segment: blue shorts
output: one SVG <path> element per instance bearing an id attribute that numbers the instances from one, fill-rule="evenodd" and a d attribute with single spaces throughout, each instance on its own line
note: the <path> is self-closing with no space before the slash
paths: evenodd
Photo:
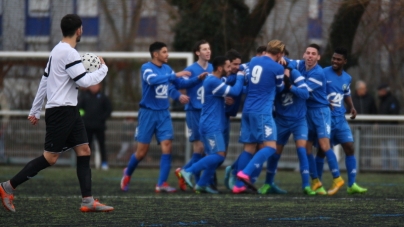
<path id="1" fill-rule="evenodd" d="M 201 140 L 201 138 L 199 130 L 199 123 L 201 114 L 201 110 L 187 110 L 186 113 L 186 122 L 188 130 L 189 135 L 189 140 L 190 142 L 199 141 Z"/>
<path id="2" fill-rule="evenodd" d="M 242 114 L 241 129 L 239 141 L 241 143 L 256 143 L 260 144 L 267 141 L 277 141 L 277 132 L 275 123 L 273 119 L 272 113 L 266 114 L 244 113 Z"/>
<path id="3" fill-rule="evenodd" d="M 352 133 L 348 123 L 344 115 L 340 116 L 336 116 L 331 118 L 331 143 L 333 146 L 350 142 L 354 142 Z"/>
<path id="4" fill-rule="evenodd" d="M 280 145 L 286 145 L 288 141 L 291 134 L 293 134 L 294 140 L 294 141 L 301 140 L 306 140 L 307 142 L 308 136 L 308 128 L 306 119 L 304 116 L 302 119 L 294 120 L 293 121 L 284 119 L 280 117 L 276 117 L 275 120 L 277 131 L 277 144 Z"/>
<path id="5" fill-rule="evenodd" d="M 202 142 L 203 142 L 205 154 L 210 155 L 218 152 L 222 152 L 226 151 L 226 149 L 223 134 L 222 132 L 217 132 L 213 133 L 207 134 L 202 134 L 201 137 Z"/>
<path id="6" fill-rule="evenodd" d="M 151 142 L 153 136 L 155 133 L 156 138 L 159 143 L 165 140 L 173 140 L 173 130 L 171 118 L 170 114 L 168 110 L 153 110 L 142 108 L 140 108 L 138 118 L 138 125 L 136 129 L 135 135 L 135 139 L 139 142 L 147 144 Z"/>
<path id="7" fill-rule="evenodd" d="M 230 117 L 225 116 L 224 121 L 224 130 L 223 134 L 226 148 L 228 148 L 230 136 L 230 128 L 231 130 L 230 125 Z"/>
<path id="8" fill-rule="evenodd" d="M 307 112 L 308 136 L 308 141 L 312 142 L 322 138 L 330 138 L 331 128 L 331 115 L 329 107 L 320 107 L 322 108 L 318 108 L 308 109 Z"/>

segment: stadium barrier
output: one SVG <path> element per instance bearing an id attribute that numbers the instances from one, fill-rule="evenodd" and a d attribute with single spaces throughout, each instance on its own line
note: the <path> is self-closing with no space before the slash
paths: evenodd
<path id="1" fill-rule="evenodd" d="M 394 125 L 379 124 L 370 122 L 397 121 L 404 122 L 404 116 L 366 115 L 358 115 L 354 125 L 347 114 L 355 140 L 355 154 L 357 158 L 357 169 L 363 171 L 404 171 L 404 125 L 400 124 Z M 27 119 L 29 111 L 0 111 L 0 117 L 9 116 L 7 125 L 0 138 L 0 164 L 24 164 L 33 158 L 42 154 L 45 134 L 45 128 L 44 117 L 42 117 L 38 125 L 32 126 Z M 133 139 L 134 132 L 137 122 L 137 112 L 116 112 L 112 112 L 112 117 L 107 121 L 106 144 L 109 166 L 114 167 L 121 167 L 125 166 L 136 145 Z M 188 141 L 185 120 L 185 112 L 172 112 L 172 116 L 174 132 L 174 137 L 172 149 L 172 167 L 182 166 L 189 159 L 192 152 L 192 146 Z M 243 150 L 243 146 L 238 141 L 241 114 L 232 119 L 228 154 L 224 165 L 231 164 Z M 293 138 L 291 137 L 286 145 L 279 164 L 279 168 L 298 169 L 298 162 Z M 147 156 L 140 165 L 146 167 L 159 167 L 161 153 L 160 148 L 154 138 Z M 76 157 L 72 151 L 66 151 L 59 159 L 57 165 L 68 165 L 75 166 Z M 344 153 L 341 147 L 334 147 L 341 170 L 345 169 Z M 99 157 L 98 147 L 94 142 L 92 164 L 99 168 Z M 121 158 L 117 157 L 123 143 L 131 143 Z"/>

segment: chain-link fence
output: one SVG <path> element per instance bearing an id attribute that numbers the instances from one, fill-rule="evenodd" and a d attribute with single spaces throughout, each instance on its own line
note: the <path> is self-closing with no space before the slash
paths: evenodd
<path id="1" fill-rule="evenodd" d="M 351 127 L 355 140 L 355 151 L 358 161 L 358 168 L 362 171 L 400 171 L 404 170 L 404 125 L 364 124 L 352 124 Z M 2 135 L 1 139 L 0 162 L 12 164 L 24 164 L 33 158 L 38 156 L 43 152 L 43 148 L 45 133 L 45 125 L 43 120 L 36 126 L 31 126 L 25 117 L 11 117 Z M 127 112 L 126 114 L 119 114 L 113 113 L 114 117 L 107 122 L 106 139 L 106 148 L 108 155 L 108 162 L 111 167 L 121 167 L 126 165 L 130 156 L 136 149 L 136 144 L 133 137 L 137 123 L 136 114 Z M 190 157 L 192 150 L 192 146 L 186 137 L 185 113 L 173 113 L 173 126 L 175 134 L 172 147 L 172 166 L 182 166 L 186 160 Z M 238 155 L 242 152 L 243 146 L 238 141 L 240 126 L 240 120 L 236 118 L 232 120 L 231 126 L 230 143 L 226 160 L 224 165 L 230 164 L 237 159 Z M 298 161 L 295 147 L 292 136 L 283 152 L 279 167 L 293 169 L 298 168 Z M 149 153 L 140 165 L 150 167 L 155 167 L 159 166 L 161 152 L 160 147 L 154 139 L 150 145 Z M 75 165 L 75 157 L 74 152 L 68 151 L 62 155 L 58 162 L 59 165 Z M 344 153 L 342 148 L 335 147 L 335 151 L 339 158 L 340 168 L 345 169 Z M 97 165 L 96 161 L 97 147 L 94 148 L 92 162 Z"/>

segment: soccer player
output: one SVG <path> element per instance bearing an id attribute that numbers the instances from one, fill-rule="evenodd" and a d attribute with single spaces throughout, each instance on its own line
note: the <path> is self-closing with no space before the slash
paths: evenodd
<path id="1" fill-rule="evenodd" d="M 256 57 L 262 56 L 266 54 L 266 46 L 259 46 L 256 50 Z"/>
<path id="2" fill-rule="evenodd" d="M 326 77 L 328 99 L 332 108 L 331 115 L 331 144 L 334 146 L 340 143 L 343 148 L 346 156 L 345 163 L 348 176 L 348 186 L 347 190 L 348 194 L 363 193 L 368 190 L 356 184 L 356 159 L 354 155 L 354 149 L 352 132 L 345 117 L 346 110 L 343 102 L 350 108 L 351 119 L 355 119 L 357 113 L 354 107 L 351 96 L 350 88 L 351 80 L 351 76 L 342 69 L 347 62 L 347 50 L 341 47 L 335 49 L 331 61 L 331 66 L 324 68 L 324 73 Z M 317 173 L 319 178 L 321 179 L 324 165 L 324 158 L 325 156 L 323 151 L 319 149 L 316 158 Z"/>
<path id="3" fill-rule="evenodd" d="M 186 122 L 189 133 L 190 134 L 189 141 L 192 142 L 193 148 L 193 154 L 189 162 L 182 167 L 183 170 L 189 167 L 194 163 L 198 162 L 203 156 L 204 148 L 201 139 L 199 131 L 199 122 L 201 113 L 202 105 L 201 101 L 202 99 L 203 82 L 201 81 L 193 86 L 186 88 L 186 94 L 190 97 L 190 102 L 185 106 L 186 114 Z M 211 55 L 210 44 L 205 40 L 196 41 L 193 51 L 196 56 L 197 56 L 198 60 L 194 63 L 186 68 L 185 71 L 189 71 L 191 74 L 190 79 L 203 75 L 210 73 L 212 73 L 213 69 L 212 65 L 209 62 Z M 175 174 L 178 178 L 179 182 L 179 186 L 182 191 L 186 191 L 186 184 L 180 176 L 181 168 L 176 168 Z M 198 181 L 200 176 L 200 172 L 194 175 L 196 181 Z M 176 88 L 180 89 L 185 87 L 184 86 Z"/>
<path id="4" fill-rule="evenodd" d="M 225 123 L 224 134 L 226 149 L 227 150 L 229 144 L 230 134 L 230 117 L 234 117 L 236 116 L 239 109 L 241 103 L 242 93 L 241 91 L 238 95 L 234 96 L 229 95 L 225 97 L 225 101 L 226 105 L 225 110 Z M 230 75 L 226 77 L 223 77 L 223 80 L 227 85 L 234 86 L 237 80 L 237 75 L 240 69 L 241 61 L 241 54 L 232 48 L 231 50 L 227 51 L 226 56 L 229 60 L 231 66 Z"/>
<path id="5" fill-rule="evenodd" d="M 284 147 L 286 145 L 291 134 L 293 134 L 296 146 L 297 153 L 299 160 L 300 172 L 302 180 L 302 188 L 304 193 L 310 195 L 314 195 L 317 193 L 310 188 L 309 177 L 309 168 L 306 153 L 306 148 L 308 129 L 306 118 L 306 114 L 307 110 L 306 105 L 306 101 L 309 97 L 309 93 L 305 82 L 305 78 L 295 69 L 287 69 L 285 72 L 285 89 L 275 97 L 275 120 L 277 131 L 277 152 L 269 158 L 267 164 L 267 170 L 265 183 L 259 190 L 259 194 L 266 194 L 270 193 L 279 194 L 285 194 L 286 192 L 278 187 L 274 182 L 274 178 L 276 173 L 277 165 Z"/>
<path id="6" fill-rule="evenodd" d="M 62 153 L 71 148 L 76 152 L 77 158 L 77 175 L 81 189 L 82 199 L 80 210 L 83 212 L 105 212 L 114 210 L 113 207 L 104 205 L 93 199 L 91 189 L 90 149 L 88 143 L 85 127 L 78 110 L 77 106 L 78 86 L 85 87 L 98 84 L 103 80 L 107 73 L 108 69 L 102 57 L 99 57 L 102 64 L 99 69 L 91 73 L 87 73 L 82 63 L 79 53 L 74 49 L 82 36 L 83 31 L 81 18 L 74 14 L 68 14 L 63 17 L 61 21 L 61 29 L 63 34 L 63 38 L 52 50 L 35 98 L 30 112 L 28 118 L 32 125 L 36 125 L 40 118 L 40 112 L 46 94 L 47 100 L 45 108 L 46 135 L 43 154 L 27 163 L 23 169 L 7 182 L 2 182 L 0 188 L 0 192 L 3 204 L 9 211 L 15 212 L 15 208 L 13 204 L 13 194 L 15 189 L 24 182 L 37 175 L 38 172 L 55 164 Z"/>
<path id="7" fill-rule="evenodd" d="M 316 193 L 323 195 L 327 194 L 331 195 L 335 194 L 344 183 L 343 179 L 341 178 L 339 169 L 335 154 L 330 146 L 331 116 L 329 105 L 329 101 L 327 99 L 327 93 L 326 78 L 322 68 L 317 64 L 320 59 L 320 47 L 316 44 L 310 44 L 306 49 L 303 55 L 304 61 L 297 61 L 297 68 L 302 75 L 306 78 L 306 82 L 310 95 L 309 99 L 306 102 L 307 108 L 308 138 L 307 146 L 306 147 L 309 164 L 309 169 L 312 180 L 312 190 L 316 190 Z M 327 158 L 327 161 L 332 173 L 333 179 L 332 187 L 326 192 L 317 174 L 315 159 L 312 153 L 313 142 L 318 142 L 319 147 L 324 151 Z"/>
<path id="8" fill-rule="evenodd" d="M 152 137 L 155 134 L 157 140 L 161 146 L 162 154 L 160 162 L 160 173 L 158 181 L 155 188 L 155 192 L 175 192 L 176 189 L 168 185 L 167 181 L 171 165 L 171 151 L 173 135 L 173 131 L 171 117 L 168 109 L 169 105 L 168 95 L 170 83 L 175 81 L 178 77 L 189 76 L 190 72 L 184 71 L 176 73 L 168 66 L 168 50 L 166 44 L 159 42 L 154 42 L 149 46 L 149 50 L 152 60 L 142 65 L 141 69 L 142 83 L 142 97 L 140 104 L 138 123 L 135 134 L 137 142 L 137 149 L 130 159 L 127 168 L 124 169 L 120 186 L 122 191 L 127 191 L 131 177 L 138 164 L 147 154 Z"/>
<path id="9" fill-rule="evenodd" d="M 191 178 L 193 174 L 204 171 L 200 179 L 196 183 L 194 190 L 197 192 L 219 193 L 209 186 L 211 180 L 218 166 L 224 161 L 226 154 L 226 148 L 223 134 L 225 119 L 224 97 L 228 95 L 236 96 L 241 92 L 244 81 L 244 74 L 239 75 L 235 84 L 233 87 L 225 84 L 222 80 L 223 77 L 228 76 L 231 70 L 231 65 L 229 60 L 226 57 L 220 56 L 213 59 L 213 73 L 206 78 L 203 84 L 202 109 L 200 121 L 200 133 L 205 150 L 206 156 L 188 168 L 180 170 L 180 175 L 191 188 L 193 188 L 193 184 Z"/>
<path id="10" fill-rule="evenodd" d="M 286 46 L 280 40 L 273 40 L 268 43 L 266 54 L 260 57 L 256 57 L 251 60 L 249 64 L 248 83 L 248 90 L 244 105 L 241 125 L 241 129 L 239 142 L 244 143 L 244 150 L 239 157 L 237 165 L 238 172 L 237 173 L 238 180 L 233 188 L 233 193 L 238 193 L 245 192 L 248 188 L 243 184 L 251 185 L 250 177 L 255 169 L 259 169 L 266 160 L 276 152 L 276 128 L 272 114 L 273 103 L 276 92 L 282 91 L 284 87 L 283 79 L 284 75 L 284 67 L 277 63 L 282 57 Z M 254 155 L 258 143 L 261 149 Z"/>

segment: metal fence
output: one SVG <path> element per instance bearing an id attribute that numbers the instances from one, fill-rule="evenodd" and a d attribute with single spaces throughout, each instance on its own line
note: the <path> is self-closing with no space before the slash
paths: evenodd
<path id="1" fill-rule="evenodd" d="M 350 124 L 355 140 L 355 152 L 358 168 L 362 171 L 404 171 L 404 124 L 388 125 L 372 123 L 358 124 L 362 120 L 391 120 L 404 121 L 404 116 L 369 116 L 358 116 L 357 124 Z M 7 114 L 11 116 L 0 138 L 0 163 L 17 164 L 24 164 L 33 158 L 42 154 L 45 134 L 45 124 L 42 118 L 38 126 L 31 126 L 26 117 L 29 112 L 23 111 L 0 112 L 0 116 Z M 112 118 L 107 122 L 106 139 L 106 144 L 109 166 L 114 167 L 125 166 L 130 156 L 136 148 L 136 144 L 133 139 L 134 130 L 137 123 L 137 112 L 114 112 Z M 182 166 L 192 153 L 192 146 L 188 141 L 186 136 L 185 113 L 172 113 L 174 130 L 175 134 L 172 147 L 172 167 Z M 231 164 L 243 150 L 243 146 L 238 141 L 240 126 L 240 115 L 232 120 L 231 126 L 230 143 L 226 160 L 224 165 Z M 278 167 L 283 168 L 298 168 L 298 161 L 292 136 L 283 153 Z M 159 166 L 161 153 L 159 145 L 154 139 L 150 146 L 149 153 L 140 165 L 152 167 Z M 75 165 L 75 153 L 68 151 L 61 155 L 57 165 Z M 345 168 L 344 153 L 342 148 L 335 147 L 341 170 Z M 92 164 L 98 166 L 97 158 L 98 150 L 96 146 L 93 150 Z"/>

